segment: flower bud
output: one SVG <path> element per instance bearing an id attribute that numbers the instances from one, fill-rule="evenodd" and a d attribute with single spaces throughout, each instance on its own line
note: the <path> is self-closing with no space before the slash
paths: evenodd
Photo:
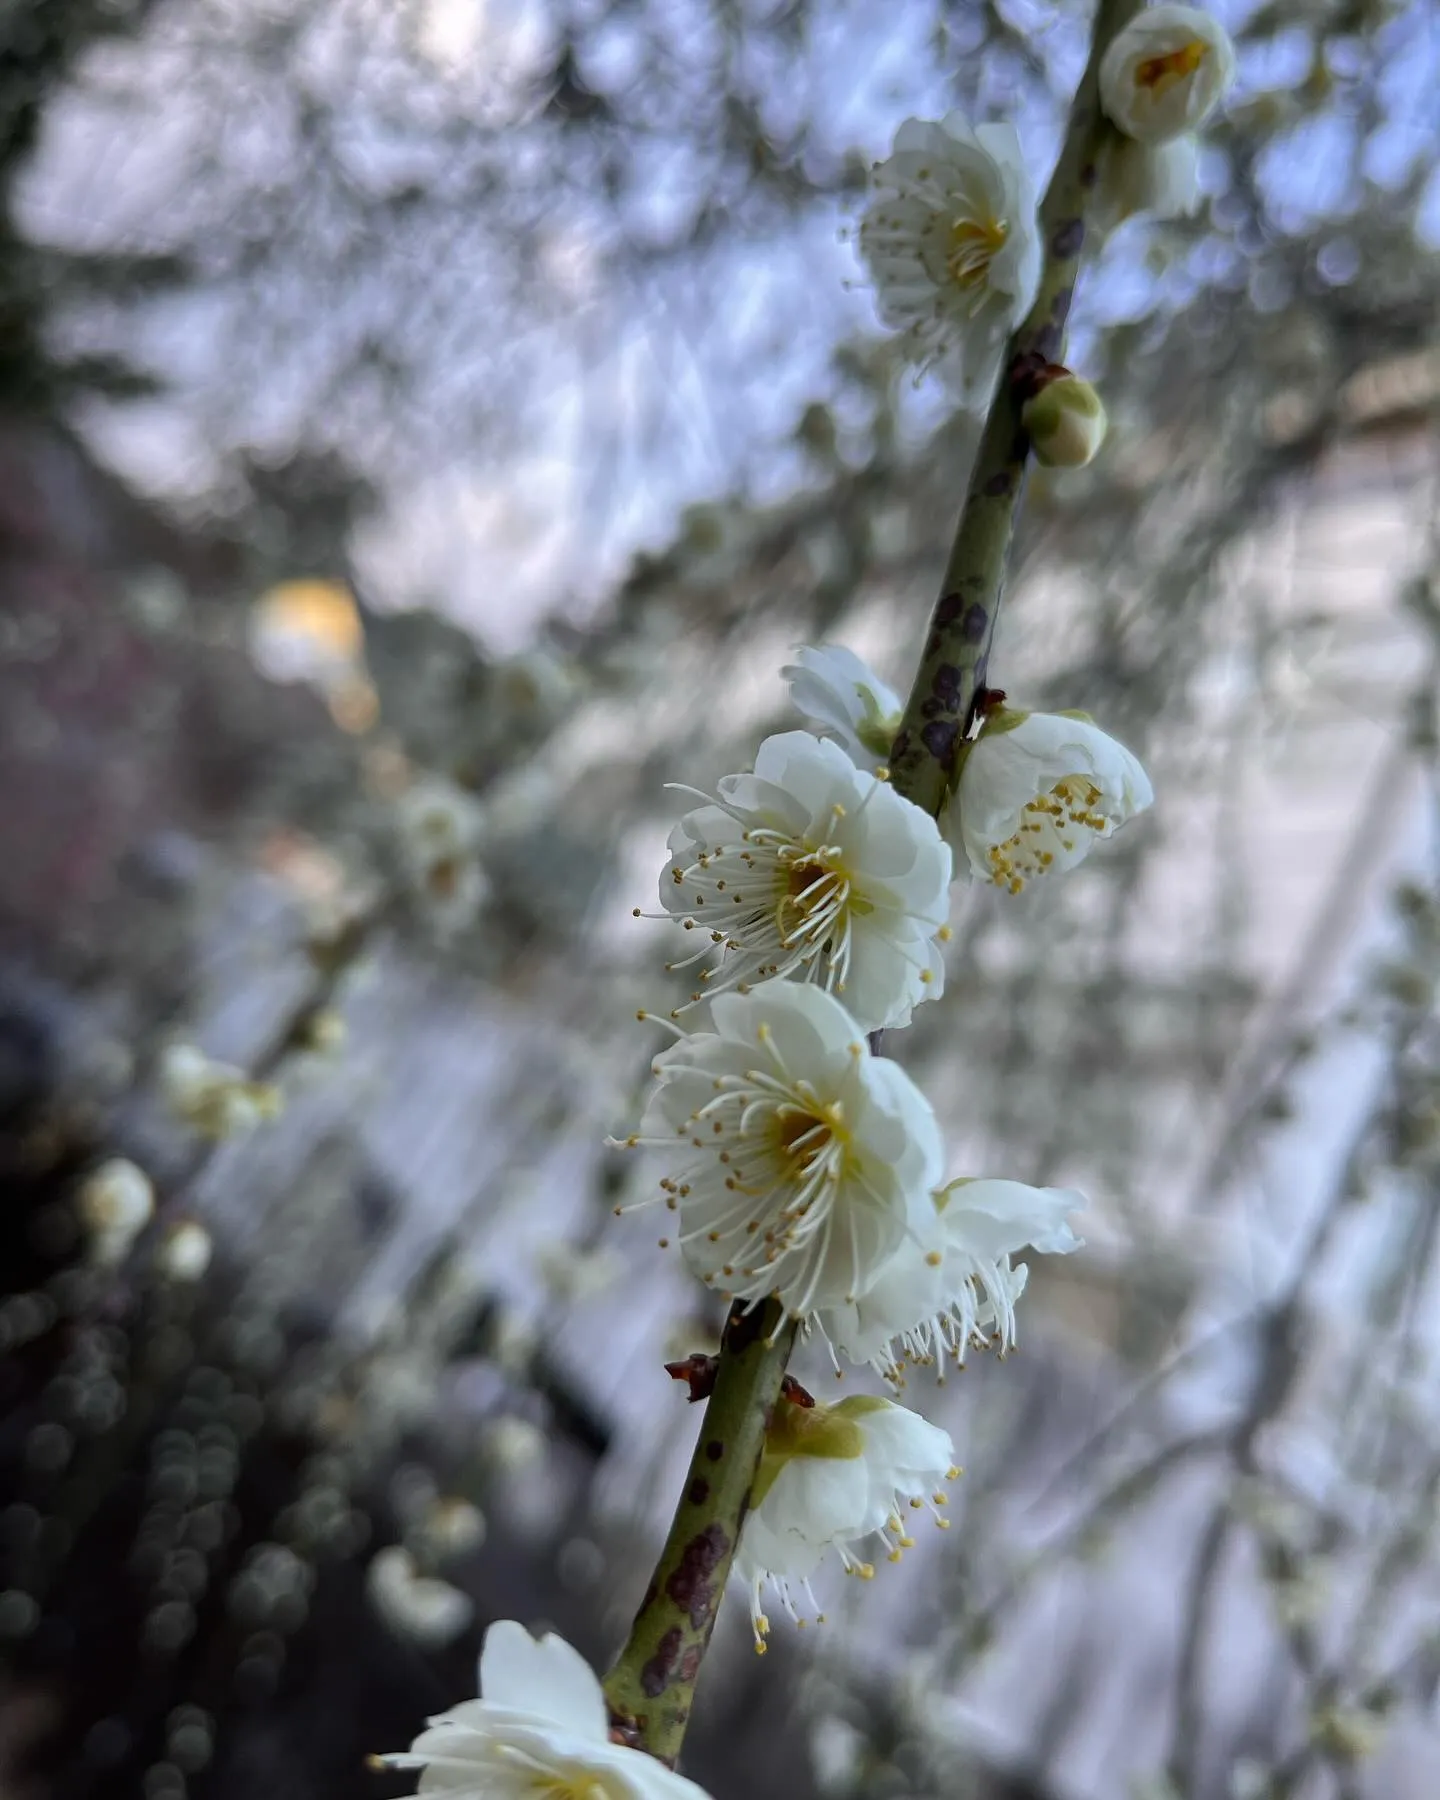
<path id="1" fill-rule="evenodd" d="M 1222 25 L 1207 13 L 1188 6 L 1164 4 L 1143 9 L 1112 41 L 1100 65 L 1100 94 L 1104 112 L 1124 134 L 1149 145 L 1159 144 L 1197 128 L 1212 111 L 1234 79 L 1235 51 Z"/>
<path id="2" fill-rule="evenodd" d="M 1050 467 L 1084 467 L 1094 458 L 1104 441 L 1108 418 L 1098 394 L 1086 380 L 1068 373 L 1051 382 L 1025 404 L 1022 419 L 1038 461 Z"/>

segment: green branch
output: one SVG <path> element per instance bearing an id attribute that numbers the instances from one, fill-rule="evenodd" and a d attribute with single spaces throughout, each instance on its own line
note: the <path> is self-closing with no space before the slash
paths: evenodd
<path id="1" fill-rule="evenodd" d="M 1038 299 L 1009 346 L 1005 376 L 991 409 L 917 679 L 890 759 L 896 790 L 934 814 L 940 810 L 983 680 L 1030 448 L 1020 420 L 1024 370 L 1059 359 L 1084 241 L 1084 201 L 1095 180 L 1097 154 L 1111 129 L 1099 111 L 1097 67 L 1108 42 L 1139 9 L 1140 0 L 1100 0 L 1090 58 L 1074 102 L 1064 146 L 1039 216 L 1045 257 Z M 747 1315 L 731 1310 L 714 1382 L 682 1494 L 662 1554 L 621 1655 L 604 1683 L 615 1731 L 627 1742 L 673 1765 L 682 1744 L 697 1681 L 744 1521 L 770 1417 L 779 1394 L 797 1331 L 773 1299 Z"/>
<path id="2" fill-rule="evenodd" d="M 891 754 L 890 777 L 898 792 L 934 815 L 939 812 L 954 779 L 957 754 L 971 727 L 995 632 L 1011 544 L 1024 487 L 1030 448 L 1021 418 L 1029 378 L 1041 365 L 1061 362 L 1066 328 L 1085 241 L 1085 205 L 1096 180 L 1098 154 L 1114 131 L 1099 109 L 1099 64 L 1111 40 L 1140 9 L 1141 0 L 1100 0 L 1088 63 L 1075 96 L 1061 153 L 1038 215 L 1044 258 L 1037 300 L 1007 347 L 1005 370 L 987 420 L 918 671 Z"/>
<path id="3" fill-rule="evenodd" d="M 626 1740 L 673 1765 L 688 1723 L 699 1668 L 708 1645 L 745 1516 L 768 1425 L 795 1340 L 796 1324 L 784 1320 L 778 1303 L 771 1299 L 747 1314 L 732 1308 L 721 1347 L 714 1387 L 708 1401 L 681 1496 L 662 1554 L 621 1656 L 604 1683 L 614 1725 Z"/>

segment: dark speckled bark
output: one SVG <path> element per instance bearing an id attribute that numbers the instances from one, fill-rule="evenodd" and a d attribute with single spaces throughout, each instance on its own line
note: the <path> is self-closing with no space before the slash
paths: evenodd
<path id="1" fill-rule="evenodd" d="M 795 1326 L 782 1323 L 778 1304 L 771 1302 L 743 1316 L 732 1313 L 688 1476 L 660 1561 L 618 1663 L 604 1683 L 614 1722 L 630 1741 L 671 1764 L 677 1756 L 689 1717 L 695 1681 L 711 1634 L 743 1521 L 769 1418 L 781 1386 L 795 1334 Z"/>

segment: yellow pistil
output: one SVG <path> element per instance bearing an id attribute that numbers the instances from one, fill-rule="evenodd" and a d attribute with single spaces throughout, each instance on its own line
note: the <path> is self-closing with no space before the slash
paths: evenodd
<path id="1" fill-rule="evenodd" d="M 1008 221 L 992 219 L 977 220 L 959 219 L 950 226 L 950 245 L 946 258 L 946 267 L 951 279 L 963 289 L 971 289 L 983 283 L 993 259 L 1006 243 L 1009 231 Z"/>
<path id="2" fill-rule="evenodd" d="M 1149 58 L 1138 64 L 1135 70 L 1136 85 L 1152 90 L 1157 99 L 1163 97 L 1169 90 L 1194 74 L 1208 53 L 1210 47 L 1199 39 L 1193 39 L 1178 49 Z"/>

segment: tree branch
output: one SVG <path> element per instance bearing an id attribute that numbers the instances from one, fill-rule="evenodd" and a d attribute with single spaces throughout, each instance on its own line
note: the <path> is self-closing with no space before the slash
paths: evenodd
<path id="1" fill-rule="evenodd" d="M 772 1409 L 779 1394 L 797 1329 L 772 1299 L 747 1313 L 733 1307 L 726 1327 L 714 1381 L 677 1509 L 663 1550 L 621 1656 L 604 1683 L 615 1729 L 628 1742 L 673 1765 L 689 1719 L 696 1683 L 737 1546 Z"/>

